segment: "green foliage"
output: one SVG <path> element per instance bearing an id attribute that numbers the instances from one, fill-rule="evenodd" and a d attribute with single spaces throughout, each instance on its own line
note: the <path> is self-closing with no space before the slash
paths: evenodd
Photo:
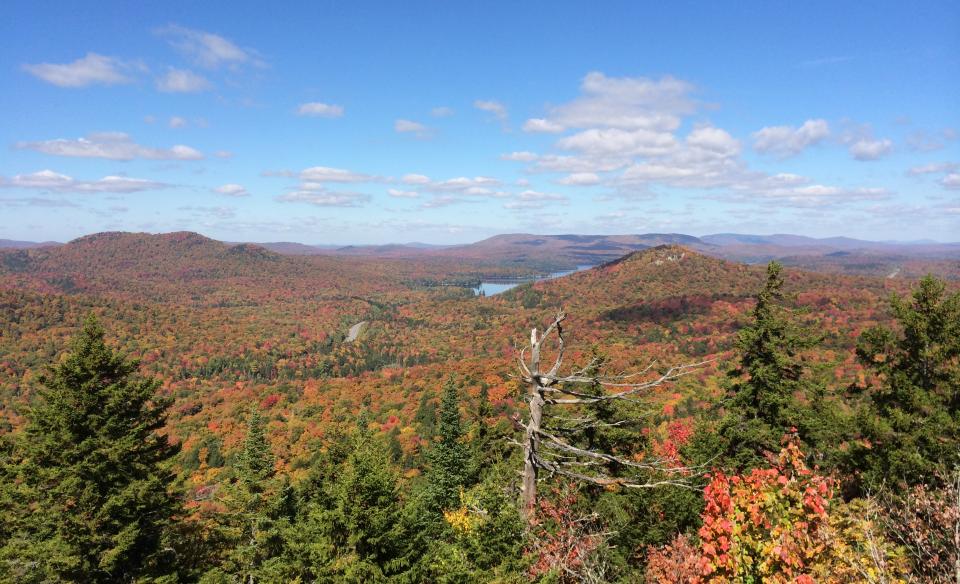
<path id="1" fill-rule="evenodd" d="M 347 442 L 340 441 L 316 459 L 309 478 L 298 490 L 298 512 L 294 523 L 287 529 L 284 554 L 276 566 L 290 581 L 297 577 L 305 581 L 380 582 L 406 573 L 415 561 L 412 547 L 418 540 L 405 520 L 398 476 L 392 464 L 384 441 L 371 434 L 366 427 L 365 417 L 361 416 L 357 429 Z"/>
<path id="2" fill-rule="evenodd" d="M 804 421 L 811 419 L 796 400 L 797 396 L 810 390 L 805 378 L 800 353 L 818 342 L 808 333 L 791 320 L 782 305 L 784 300 L 782 266 L 772 261 L 767 267 L 767 280 L 757 296 L 751 323 L 739 332 L 736 345 L 739 355 L 739 364 L 729 374 L 734 380 L 729 391 L 729 398 L 724 404 L 725 414 L 719 424 L 718 437 L 721 458 L 714 463 L 740 471 L 765 465 L 765 455 L 778 452 L 781 436 L 791 428 L 799 428 L 804 439 Z"/>
<path id="3" fill-rule="evenodd" d="M 242 449 L 237 457 L 233 481 L 222 486 L 223 494 L 221 500 L 226 510 L 218 519 L 218 538 L 224 548 L 221 564 L 215 573 L 229 574 L 241 581 L 253 581 L 261 579 L 270 569 L 272 561 L 281 556 L 283 548 L 283 532 L 294 514 L 293 492 L 288 480 L 275 477 L 274 458 L 266 438 L 264 418 L 258 410 L 254 410 L 250 418 L 247 435 Z M 208 579 L 215 576 L 207 574 Z"/>
<path id="4" fill-rule="evenodd" d="M 526 581 L 524 571 L 527 562 L 524 558 L 525 527 L 515 494 L 514 465 L 498 465 L 488 470 L 483 481 L 468 489 L 461 491 L 457 504 L 443 513 L 444 536 L 431 542 L 418 570 L 422 580 L 449 583 Z"/>
<path id="5" fill-rule="evenodd" d="M 861 472 L 864 488 L 877 488 L 886 482 L 898 485 L 914 485 L 937 480 L 937 475 L 944 475 L 960 462 L 960 322 L 960 293 L 947 294 L 944 283 L 930 276 L 922 279 L 909 300 L 893 295 L 891 306 L 899 325 L 898 330 L 880 326 L 863 331 L 856 350 L 858 360 L 878 374 L 880 382 L 869 389 L 865 406 L 857 417 L 863 439 L 852 454 L 852 466 Z"/>
<path id="6" fill-rule="evenodd" d="M 25 430 L 16 437 L 12 464 L 4 473 L 14 477 L 16 504 L 4 522 L 9 530 L 0 553 L 0 573 L 4 580 L 22 582 L 72 581 L 93 582 L 151 581 L 172 573 L 173 558 L 165 551 L 164 534 L 179 509 L 177 499 L 168 491 L 173 478 L 164 465 L 177 451 L 158 430 L 164 427 L 170 400 L 157 396 L 158 382 L 136 377 L 137 362 L 128 361 L 105 344 L 103 327 L 90 315 L 71 344 L 70 352 L 42 378 L 37 402 L 29 411 Z"/>
<path id="7" fill-rule="evenodd" d="M 466 483 L 470 460 L 467 450 L 463 443 L 464 433 L 459 408 L 460 400 L 458 388 L 451 378 L 446 384 L 442 393 L 439 416 L 439 439 L 428 454 L 429 466 L 427 470 L 428 492 L 431 506 L 437 511 L 451 508 L 459 502 L 459 493 Z"/>

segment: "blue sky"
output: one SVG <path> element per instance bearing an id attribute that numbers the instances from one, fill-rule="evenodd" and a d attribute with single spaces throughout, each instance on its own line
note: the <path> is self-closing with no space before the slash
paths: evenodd
<path id="1" fill-rule="evenodd" d="M 65 240 L 100 230 L 197 231 L 218 239 L 318 243 L 467 242 L 498 233 L 776 232 L 868 238 L 960 240 L 960 9 L 954 2 L 445 2 L 161 3 L 16 1 L 5 6 L 0 57 L 0 239 Z"/>

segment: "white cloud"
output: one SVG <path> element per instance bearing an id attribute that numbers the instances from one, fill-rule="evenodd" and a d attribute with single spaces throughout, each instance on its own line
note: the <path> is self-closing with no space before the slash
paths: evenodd
<path id="1" fill-rule="evenodd" d="M 563 178 L 556 181 L 559 184 L 571 186 L 592 186 L 600 183 L 600 178 L 596 173 L 588 172 L 583 172 L 581 173 L 572 173 Z"/>
<path id="2" fill-rule="evenodd" d="M 889 192 L 881 188 L 845 188 L 815 184 L 803 186 L 768 190 L 758 193 L 758 198 L 765 199 L 772 204 L 796 207 L 816 207 L 830 205 L 843 204 L 860 201 L 882 200 L 889 197 Z"/>
<path id="3" fill-rule="evenodd" d="M 46 63 L 23 65 L 23 69 L 35 77 L 59 87 L 76 88 L 97 84 L 104 85 L 110 85 L 130 83 L 134 80 L 125 74 L 124 70 L 129 68 L 129 65 L 118 59 L 89 52 L 86 56 L 71 63 L 62 64 Z"/>
<path id="4" fill-rule="evenodd" d="M 478 109 L 493 114 L 498 120 L 503 121 L 507 120 L 508 115 L 506 106 L 499 102 L 491 100 L 475 100 L 473 106 Z"/>
<path id="5" fill-rule="evenodd" d="M 552 108 L 547 117 L 534 123 L 534 127 L 547 128 L 555 132 L 560 128 L 618 128 L 627 130 L 642 129 L 657 131 L 672 131 L 679 127 L 681 118 L 695 111 L 695 104 L 690 96 L 694 88 L 692 84 L 669 76 L 656 80 L 639 77 L 611 78 L 599 72 L 592 72 L 585 76 L 581 84 L 581 96 L 568 103 Z"/>
<path id="6" fill-rule="evenodd" d="M 313 183 L 323 183 L 327 182 L 344 183 L 356 183 L 378 181 L 378 177 L 370 175 L 337 168 L 318 166 L 305 169 L 299 173 L 299 178 L 303 181 Z"/>
<path id="7" fill-rule="evenodd" d="M 850 154 L 857 160 L 866 161 L 878 160 L 891 152 L 893 145 L 892 141 L 888 139 L 859 139 L 850 144 L 849 149 Z"/>
<path id="8" fill-rule="evenodd" d="M 170 128 L 182 128 L 187 126 L 188 124 L 187 120 L 181 117 L 177 116 L 172 116 L 169 120 L 168 124 Z"/>
<path id="9" fill-rule="evenodd" d="M 533 190 L 525 190 L 517 195 L 515 199 L 504 204 L 504 208 L 513 210 L 540 209 L 546 207 L 552 203 L 560 203 L 564 204 L 568 201 L 567 197 L 561 195 L 550 193 L 546 193 Z"/>
<path id="10" fill-rule="evenodd" d="M 753 133 L 754 142 L 753 147 L 756 151 L 767 154 L 771 154 L 784 158 L 795 156 L 807 148 L 821 142 L 830 135 L 829 123 L 822 119 L 810 119 L 798 128 L 787 126 L 775 126 L 765 127 L 758 131 Z"/>
<path id="11" fill-rule="evenodd" d="M 420 183 L 422 190 L 433 192 L 459 192 L 472 195 L 490 195 L 495 193 L 490 188 L 500 186 L 502 182 L 497 179 L 489 177 L 477 176 L 479 177 L 458 177 L 440 181 L 430 181 L 427 183 Z"/>
<path id="12" fill-rule="evenodd" d="M 331 118 L 338 118 L 344 116 L 344 109 L 342 106 L 323 103 L 321 102 L 309 102 L 300 105 L 297 110 L 298 115 L 303 116 Z"/>
<path id="13" fill-rule="evenodd" d="M 194 93 L 206 91 L 212 88 L 212 84 L 207 79 L 200 75 L 188 70 L 179 69 L 172 67 L 168 67 L 166 74 L 156 79 L 156 86 L 159 91 L 169 93 Z"/>
<path id="14" fill-rule="evenodd" d="M 360 207 L 371 199 L 370 195 L 361 192 L 331 190 L 328 186 L 329 183 L 345 184 L 354 183 L 381 182 L 382 178 L 375 176 L 338 168 L 315 166 L 303 170 L 298 173 L 290 171 L 266 171 L 261 174 L 265 176 L 297 177 L 300 181 L 291 192 L 279 196 L 275 199 L 282 202 L 300 202 L 307 203 L 317 206 L 340 207 Z"/>
<path id="15" fill-rule="evenodd" d="M 510 153 L 501 155 L 500 159 L 509 161 L 530 162 L 537 160 L 538 156 L 532 152 L 526 151 L 516 151 Z"/>
<path id="16" fill-rule="evenodd" d="M 90 181 L 78 180 L 70 176 L 55 172 L 48 169 L 29 174 L 21 174 L 13 176 L 10 181 L 0 178 L 0 186 L 12 188 L 20 188 L 51 192 L 110 193 L 122 194 L 167 188 L 166 184 L 150 180 L 110 175 L 97 180 Z"/>
<path id="17" fill-rule="evenodd" d="M 242 48 L 224 37 L 213 33 L 191 29 L 177 25 L 171 25 L 157 30 L 161 36 L 166 37 L 171 45 L 194 63 L 205 68 L 214 69 L 224 66 L 235 68 L 245 64 L 264 65 L 254 50 Z"/>
<path id="18" fill-rule="evenodd" d="M 531 118 L 525 122 L 522 128 L 525 132 L 536 133 L 561 133 L 565 129 L 563 125 L 543 118 Z"/>
<path id="19" fill-rule="evenodd" d="M 463 199 L 452 195 L 444 195 L 442 196 L 435 197 L 430 200 L 423 203 L 420 207 L 426 209 L 440 208 L 456 204 L 467 202 Z"/>
<path id="20" fill-rule="evenodd" d="M 396 188 L 391 188 L 387 191 L 389 196 L 397 198 L 418 198 L 420 194 L 415 191 L 395 189 Z"/>
<path id="21" fill-rule="evenodd" d="M 245 197 L 250 195 L 246 188 L 239 184 L 233 183 L 228 183 L 214 189 L 212 190 L 218 194 L 233 197 Z"/>
<path id="22" fill-rule="evenodd" d="M 349 192 L 331 191 L 322 187 L 294 191 L 277 197 L 277 200 L 283 202 L 300 202 L 325 207 L 357 207 L 361 206 L 370 200 L 370 196 L 366 194 L 354 192 Z"/>
<path id="23" fill-rule="evenodd" d="M 710 126 L 703 126 L 695 129 L 685 138 L 688 145 L 694 148 L 711 152 L 722 157 L 731 157 L 739 155 L 740 151 L 740 143 L 724 130 Z"/>
<path id="24" fill-rule="evenodd" d="M 402 177 L 401 181 L 406 184 L 415 185 L 421 185 L 428 184 L 432 181 L 430 178 L 424 175 L 420 174 L 407 174 Z"/>
<path id="25" fill-rule="evenodd" d="M 439 106 L 441 107 L 436 107 L 431 110 L 431 116 L 439 118 L 449 117 L 455 114 L 453 109 L 449 107 L 443 106 Z"/>
<path id="26" fill-rule="evenodd" d="M 960 190 L 960 173 L 953 172 L 946 175 L 939 181 L 942 186 L 947 189 L 954 190 Z"/>
<path id="27" fill-rule="evenodd" d="M 201 152 L 191 147 L 183 145 L 175 145 L 167 149 L 146 147 L 135 143 L 129 135 L 121 132 L 91 133 L 86 138 L 70 139 L 58 139 L 35 142 L 21 142 L 16 144 L 16 148 L 32 150 L 55 156 L 90 158 L 102 158 L 112 160 L 132 160 L 137 158 L 156 160 L 199 160 L 205 158 Z"/>
<path id="28" fill-rule="evenodd" d="M 908 174 L 912 176 L 917 176 L 927 174 L 936 174 L 953 171 L 960 168 L 960 163 L 950 163 L 944 162 L 942 163 L 932 163 L 913 167 L 909 169 Z"/>
<path id="29" fill-rule="evenodd" d="M 626 130 L 618 128 L 593 128 L 565 137 L 557 142 L 557 147 L 566 150 L 577 150 L 589 157 L 626 156 L 653 156 L 666 154 L 674 150 L 677 146 L 677 141 L 673 133 L 649 130 L 641 128 Z"/>
<path id="30" fill-rule="evenodd" d="M 431 133 L 430 129 L 426 126 L 418 122 L 404 119 L 397 119 L 394 123 L 394 130 L 399 133 L 411 133 L 420 138 L 426 138 L 430 137 Z"/>

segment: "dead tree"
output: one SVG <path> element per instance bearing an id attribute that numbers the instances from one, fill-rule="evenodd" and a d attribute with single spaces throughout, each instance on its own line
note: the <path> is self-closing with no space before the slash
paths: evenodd
<path id="1" fill-rule="evenodd" d="M 659 459 L 637 459 L 580 447 L 547 429 L 544 419 L 546 407 L 569 407 L 586 406 L 612 400 L 635 400 L 649 395 L 652 390 L 689 374 L 706 362 L 672 367 L 662 374 L 652 373 L 653 364 L 634 374 L 605 376 L 595 373 L 596 360 L 565 375 L 561 374 L 564 355 L 563 321 L 567 318 L 561 310 L 541 336 L 535 327 L 531 333 L 530 345 L 521 350 L 519 357 L 520 376 L 527 385 L 528 418 L 524 424 L 525 436 L 521 444 L 524 454 L 523 485 L 523 505 L 528 518 L 537 501 L 537 482 L 541 471 L 586 483 L 607 487 L 636 488 L 651 488 L 668 485 L 690 487 L 690 478 L 699 469 L 679 465 L 674 461 Z M 556 340 L 556 355 L 549 369 L 544 371 L 541 365 L 546 343 L 552 335 Z M 600 422 L 586 418 L 577 419 L 581 429 Z M 614 476 L 604 469 L 614 465 L 623 470 L 622 476 Z M 590 384 L 601 391 L 593 393 L 577 389 L 584 384 Z M 627 421 L 603 424 L 612 427 Z"/>

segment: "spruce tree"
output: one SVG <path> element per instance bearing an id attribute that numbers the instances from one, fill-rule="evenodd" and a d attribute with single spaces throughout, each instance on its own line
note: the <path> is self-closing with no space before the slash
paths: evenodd
<path id="1" fill-rule="evenodd" d="M 739 331 L 736 345 L 739 355 L 738 365 L 729 373 L 733 380 L 724 408 L 726 412 L 719 425 L 718 436 L 721 443 L 720 464 L 740 471 L 764 465 L 766 453 L 779 452 L 781 439 L 791 428 L 803 426 L 807 417 L 798 405 L 796 394 L 807 390 L 800 353 L 817 342 L 808 332 L 794 323 L 783 306 L 784 300 L 782 265 L 772 261 L 767 268 L 767 280 L 757 296 L 751 323 Z"/>
<path id="2" fill-rule="evenodd" d="M 0 579 L 19 582 L 62 581 L 100 583 L 147 581 L 169 574 L 173 561 L 162 542 L 165 531 L 180 508 L 169 490 L 173 477 L 164 464 L 178 452 L 159 431 L 164 427 L 171 400 L 157 396 L 158 381 L 137 377 L 137 362 L 126 360 L 104 343 L 104 330 L 91 314 L 73 340 L 68 354 L 42 378 L 36 402 L 28 411 L 26 427 L 15 443 L 16 474 L 19 504 L 11 514 L 12 532 L 0 553 Z"/>
<path id="3" fill-rule="evenodd" d="M 428 486 L 431 503 L 435 510 L 451 509 L 459 504 L 459 493 L 465 484 L 470 464 L 470 458 L 463 441 L 464 435 L 459 407 L 460 398 L 457 386 L 452 379 L 445 384 L 441 398 L 439 417 L 439 439 L 429 453 Z"/>
<path id="4" fill-rule="evenodd" d="M 243 449 L 237 454 L 232 481 L 224 485 L 222 500 L 227 510 L 221 519 L 220 536 L 228 545 L 221 570 L 236 577 L 243 582 L 259 581 L 265 565 L 269 560 L 281 556 L 283 545 L 282 533 L 293 511 L 290 507 L 291 490 L 286 482 L 275 478 L 275 460 L 266 436 L 265 420 L 258 409 L 251 414 Z"/>
<path id="5" fill-rule="evenodd" d="M 869 389 L 865 406 L 858 416 L 863 438 L 852 453 L 854 469 L 860 470 L 865 488 L 874 489 L 885 483 L 897 486 L 934 482 L 960 463 L 960 293 L 947 294 L 945 284 L 931 276 L 923 277 L 909 300 L 893 295 L 891 306 L 899 325 L 898 331 L 878 325 L 863 332 L 857 346 L 858 361 L 878 374 L 879 384 Z"/>

